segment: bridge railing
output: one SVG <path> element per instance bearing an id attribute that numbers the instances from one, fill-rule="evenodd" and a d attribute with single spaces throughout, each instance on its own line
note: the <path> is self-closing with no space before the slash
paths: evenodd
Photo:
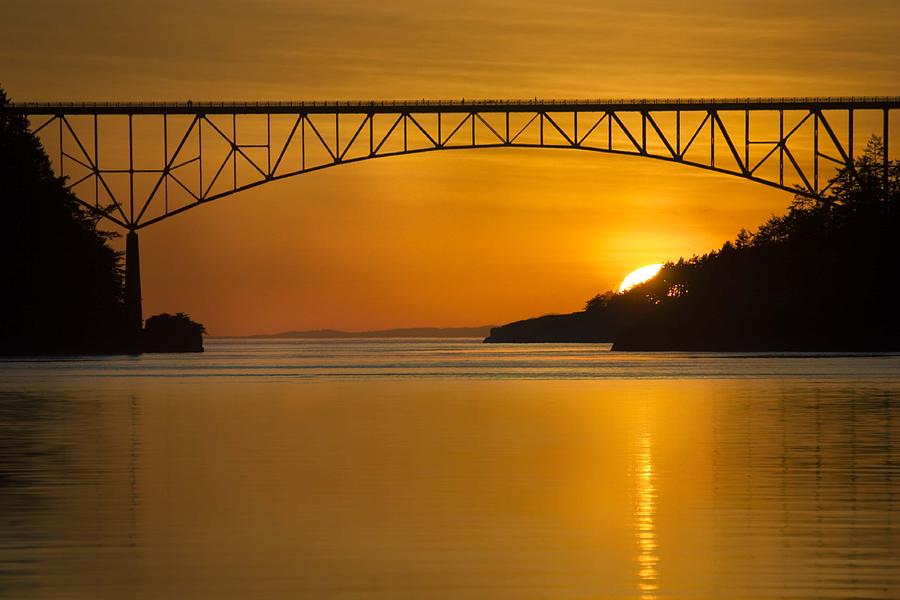
<path id="1" fill-rule="evenodd" d="M 900 102 L 900 96 L 787 97 L 778 97 L 681 98 L 581 99 L 452 99 L 369 100 L 257 101 L 195 101 L 191 100 L 130 102 L 126 101 L 40 102 L 15 102 L 10 105 L 13 109 L 80 108 L 111 108 L 116 109 L 131 108 L 176 108 L 181 109 L 204 108 L 323 108 L 405 107 L 414 106 L 418 107 L 525 106 L 556 106 L 689 105 L 746 105 L 751 104 L 770 105 L 774 104 L 793 105 L 849 103 L 872 104 Z"/>

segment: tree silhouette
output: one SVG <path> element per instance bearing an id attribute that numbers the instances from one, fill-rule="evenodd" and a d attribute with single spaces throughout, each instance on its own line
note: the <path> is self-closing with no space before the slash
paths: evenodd
<path id="1" fill-rule="evenodd" d="M 204 326 L 192 320 L 184 313 L 177 313 L 173 315 L 165 313 L 147 318 L 145 325 L 142 342 L 144 352 L 203 352 L 202 335 L 205 331 Z"/>
<path id="2" fill-rule="evenodd" d="M 771 217 L 754 232 L 741 229 L 735 240 L 710 253 L 666 264 L 654 278 L 621 294 L 602 294 L 588 300 L 582 312 L 521 321 L 493 329 L 487 341 L 575 341 L 614 342 L 614 349 L 657 350 L 775 351 L 780 350 L 830 351 L 900 351 L 900 312 L 896 307 L 900 292 L 900 249 L 894 239 L 900 229 L 900 163 L 890 162 L 885 174 L 882 140 L 874 136 L 852 166 L 839 172 L 831 182 L 828 194 L 818 199 L 797 195 L 785 215 Z"/>
<path id="3" fill-rule="evenodd" d="M 786 216 L 773 216 L 753 233 L 742 230 L 736 240 L 709 254 L 667 264 L 656 278 L 613 299 L 609 306 L 621 303 L 644 307 L 639 318 L 616 339 L 616 349 L 792 350 L 874 351 L 900 349 L 900 318 L 896 309 L 900 252 L 893 238 L 900 229 L 900 164 L 891 161 L 885 174 L 882 139 L 873 136 L 862 155 L 834 177 L 828 194 L 818 199 L 797 195 Z"/>
<path id="4" fill-rule="evenodd" d="M 111 352 L 123 348 L 124 314 L 122 301 L 123 275 L 119 255 L 107 244 L 112 235 L 97 229 L 98 217 L 83 209 L 64 185 L 64 180 L 53 174 L 50 162 L 39 141 L 28 129 L 28 122 L 23 116 L 0 113 L 0 281 L 0 354 L 58 354 Z M 4 91 L 0 88 L 0 106 L 8 105 L 9 101 Z"/>

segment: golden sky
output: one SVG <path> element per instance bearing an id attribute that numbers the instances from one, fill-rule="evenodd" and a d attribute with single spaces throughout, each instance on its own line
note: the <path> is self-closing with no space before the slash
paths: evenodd
<path id="1" fill-rule="evenodd" d="M 900 1 L 650 1 L 312 2 L 279 0 L 111 1 L 32 0 L 8 5 L 0 22 L 0 83 L 14 100 L 80 100 L 498 98 L 886 95 L 900 94 Z M 369 329 L 406 326 L 457 326 L 499 323 L 544 313 L 577 310 L 591 295 L 614 287 L 634 267 L 704 252 L 787 207 L 791 195 L 732 177 L 639 158 L 557 151 L 497 149 L 407 156 L 343 166 L 274 183 L 193 210 L 141 231 L 144 313 L 186 311 L 217 335 L 315 328 Z"/>

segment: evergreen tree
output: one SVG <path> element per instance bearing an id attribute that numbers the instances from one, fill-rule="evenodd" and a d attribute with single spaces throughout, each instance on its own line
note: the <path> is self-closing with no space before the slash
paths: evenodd
<path id="1" fill-rule="evenodd" d="M 608 305 L 624 304 L 634 307 L 635 323 L 616 340 L 617 349 L 780 350 L 859 351 L 900 350 L 900 319 L 895 300 L 900 292 L 900 251 L 893 239 L 900 227 L 900 164 L 891 161 L 885 173 L 882 140 L 875 136 L 855 163 L 837 174 L 826 197 L 813 198 L 797 195 L 786 215 L 771 218 L 754 233 L 742 230 L 734 243 L 726 242 L 720 250 L 665 266 L 656 278 L 611 300 Z"/>
<path id="2" fill-rule="evenodd" d="M 0 258 L 0 354 L 57 354 L 114 352 L 122 348 L 124 327 L 123 292 L 123 273 L 119 255 L 107 244 L 112 235 L 98 229 L 98 215 L 84 209 L 64 186 L 64 179 L 53 175 L 50 162 L 39 141 L 28 129 L 28 120 L 23 116 L 0 112 Z M 0 108 L 10 104 L 5 92 L 0 88 Z"/>

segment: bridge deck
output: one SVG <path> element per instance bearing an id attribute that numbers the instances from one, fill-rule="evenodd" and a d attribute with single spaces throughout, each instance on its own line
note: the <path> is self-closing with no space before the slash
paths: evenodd
<path id="1" fill-rule="evenodd" d="M 155 102 L 19 102 L 0 109 L 0 112 L 35 115 L 114 114 L 132 115 L 141 114 L 257 114 L 336 113 L 355 114 L 378 113 L 423 113 L 514 112 L 563 112 L 644 111 L 765 110 L 900 109 L 900 96 L 883 96 L 878 97 L 797 97 L 785 98 L 767 97 L 745 98 L 649 99 L 515 99 L 511 100 L 471 99 L 450 100 L 294 101 L 189 101 Z"/>

